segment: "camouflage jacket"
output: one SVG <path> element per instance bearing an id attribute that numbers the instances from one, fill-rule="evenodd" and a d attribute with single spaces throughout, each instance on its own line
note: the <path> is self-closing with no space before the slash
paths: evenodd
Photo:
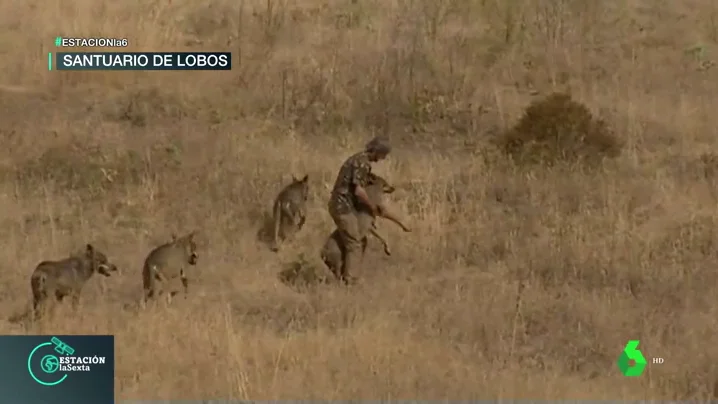
<path id="1" fill-rule="evenodd" d="M 349 157 L 341 167 L 331 194 L 329 205 L 330 210 L 337 214 L 345 214 L 357 211 L 359 202 L 354 194 L 355 186 L 359 185 L 363 187 L 367 186 L 370 180 L 371 174 L 371 165 L 365 152 L 360 152 Z"/>

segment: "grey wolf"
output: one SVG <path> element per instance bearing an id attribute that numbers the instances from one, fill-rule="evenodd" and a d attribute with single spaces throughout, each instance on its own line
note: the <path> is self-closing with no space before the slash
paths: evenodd
<path id="1" fill-rule="evenodd" d="M 149 253 L 144 262 L 142 276 L 145 302 L 165 292 L 168 300 L 180 291 L 173 289 L 178 279 L 186 296 L 188 292 L 188 282 L 187 269 L 191 266 L 195 266 L 198 260 L 197 245 L 195 241 L 196 232 L 192 232 L 180 238 L 173 234 L 171 242 L 158 246 Z"/>
<path id="2" fill-rule="evenodd" d="M 79 302 L 82 288 L 95 272 L 108 277 L 113 273 L 118 271 L 117 266 L 109 262 L 107 256 L 88 243 L 83 251 L 72 255 L 68 258 L 57 261 L 44 261 L 39 263 L 33 272 L 30 280 L 33 299 L 33 311 L 37 319 L 42 314 L 42 310 L 51 299 L 60 302 L 66 297 L 70 297 L 75 307 Z"/>
<path id="3" fill-rule="evenodd" d="M 272 235 L 271 250 L 275 252 L 279 250 L 280 237 L 285 240 L 290 234 L 294 234 L 303 228 L 306 220 L 306 204 L 309 195 L 308 174 L 301 179 L 294 177 L 292 182 L 284 188 L 278 195 L 273 205 L 272 216 Z"/>

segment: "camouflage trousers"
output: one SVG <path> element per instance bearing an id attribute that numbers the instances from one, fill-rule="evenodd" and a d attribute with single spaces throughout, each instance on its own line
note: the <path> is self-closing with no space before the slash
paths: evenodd
<path id="1" fill-rule="evenodd" d="M 342 250 L 344 257 L 340 276 L 345 282 L 349 282 L 356 278 L 351 275 L 361 260 L 362 256 L 362 241 L 365 236 L 365 230 L 360 225 L 356 212 L 352 211 L 347 213 L 345 209 L 340 210 L 336 208 L 337 204 L 329 203 L 329 212 L 339 232 L 343 249 Z"/>

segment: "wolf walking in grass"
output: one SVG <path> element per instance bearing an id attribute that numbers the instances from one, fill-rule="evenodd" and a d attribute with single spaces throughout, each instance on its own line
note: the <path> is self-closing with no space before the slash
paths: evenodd
<path id="1" fill-rule="evenodd" d="M 107 256 L 88 243 L 83 251 L 72 255 L 68 258 L 57 261 L 44 261 L 38 264 L 31 276 L 30 282 L 32 295 L 32 309 L 33 317 L 37 319 L 43 315 L 49 303 L 62 302 L 65 297 L 70 297 L 74 306 L 79 304 L 82 290 L 87 281 L 96 273 L 109 277 L 118 271 L 117 266 L 109 262 Z M 11 319 L 11 321 L 17 321 L 28 316 L 29 311 Z"/>
<path id="2" fill-rule="evenodd" d="M 309 194 L 308 175 L 305 175 L 301 180 L 294 177 L 292 182 L 283 189 L 278 195 L 273 205 L 272 216 L 272 233 L 271 250 L 275 252 L 279 250 L 279 242 L 301 230 L 306 221 L 306 206 Z"/>
<path id="3" fill-rule="evenodd" d="M 192 232 L 180 238 L 173 235 L 173 241 L 157 247 L 150 252 L 144 262 L 142 273 L 144 296 L 144 303 L 165 292 L 168 300 L 180 292 L 175 287 L 178 279 L 181 283 L 183 292 L 187 295 L 189 282 L 187 272 L 189 266 L 195 266 L 198 260 L 197 245 L 195 241 L 196 232 Z"/>

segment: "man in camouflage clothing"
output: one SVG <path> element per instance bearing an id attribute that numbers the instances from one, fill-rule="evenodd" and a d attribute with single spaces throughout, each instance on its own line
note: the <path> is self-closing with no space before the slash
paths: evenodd
<path id="1" fill-rule="evenodd" d="M 331 216 L 340 232 L 341 240 L 345 248 L 345 256 L 341 270 L 341 278 L 346 283 L 353 283 L 358 279 L 351 275 L 351 271 L 361 257 L 362 239 L 365 235 L 361 234 L 356 213 L 360 209 L 365 209 L 374 214 L 378 213 L 379 207 L 373 205 L 366 193 L 365 188 L 369 183 L 371 175 L 371 163 L 383 160 L 390 153 L 391 148 L 387 140 L 381 137 L 377 137 L 367 143 L 364 150 L 349 157 L 340 168 L 328 205 L 328 209 Z"/>

